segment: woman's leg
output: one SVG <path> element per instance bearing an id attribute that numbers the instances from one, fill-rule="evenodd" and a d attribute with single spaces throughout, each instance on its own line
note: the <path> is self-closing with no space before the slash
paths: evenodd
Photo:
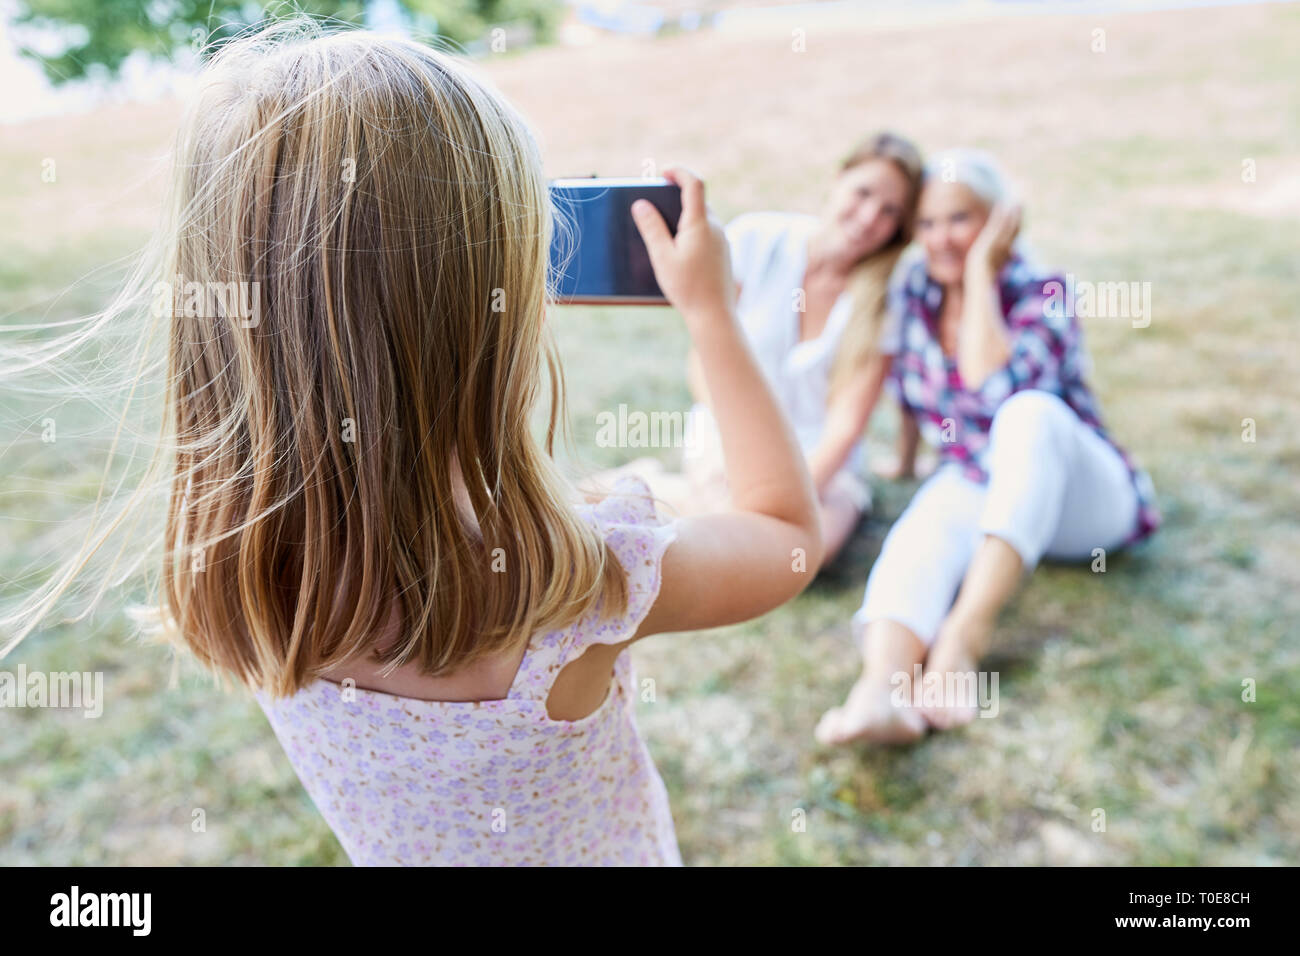
<path id="1" fill-rule="evenodd" d="M 983 487 L 965 478 L 956 467 L 946 465 L 925 482 L 887 535 L 867 582 L 863 605 L 854 616 L 852 628 L 863 659 L 863 671 L 843 706 L 828 710 L 815 729 L 816 740 L 827 745 L 862 740 L 883 743 L 899 743 L 916 739 L 926 731 L 920 713 L 911 706 L 913 678 L 949 606 L 972 554 L 984 495 Z"/>
<path id="2" fill-rule="evenodd" d="M 975 717 L 980 703 L 974 693 L 978 681 L 955 680 L 948 675 L 976 673 L 979 660 L 986 651 L 998 614 L 1017 589 L 1024 567 L 1021 557 L 1013 547 L 1000 537 L 984 534 L 962 581 L 958 597 L 939 629 L 939 635 L 926 659 L 923 717 L 935 729 L 948 729 L 968 722 Z M 947 693 L 949 687 L 956 692 L 951 699 Z"/>
<path id="3" fill-rule="evenodd" d="M 1092 429 L 1083 425 L 1078 435 L 1078 453 L 1069 476 L 1060 520 L 1043 554 L 1048 558 L 1067 561 L 1088 561 L 1098 556 L 1097 551 L 1109 552 L 1120 549 L 1137 526 L 1139 506 L 1138 494 L 1127 464 L 1115 448 Z"/>
<path id="4" fill-rule="evenodd" d="M 836 474 L 821 497 L 820 507 L 823 547 L 824 551 L 823 566 L 829 564 L 842 548 L 865 514 L 871 510 L 872 498 L 869 486 L 855 474 L 846 469 Z"/>
<path id="5" fill-rule="evenodd" d="M 598 501 L 609 494 L 614 484 L 621 478 L 634 475 L 645 480 L 655 498 L 661 503 L 660 514 L 667 520 L 688 515 L 723 510 L 729 506 L 729 497 L 722 454 L 721 437 L 708 406 L 697 404 L 688 413 L 685 433 L 686 443 L 681 458 L 681 471 L 672 471 L 657 457 L 642 457 L 621 466 L 594 474 L 579 484 L 579 488 L 588 502 Z"/>
<path id="6" fill-rule="evenodd" d="M 863 670 L 842 706 L 830 709 L 823 715 L 814 731 L 815 740 L 826 745 L 838 745 L 858 740 L 880 744 L 899 744 L 912 742 L 925 734 L 926 725 L 919 711 L 910 706 L 912 681 L 926 654 L 926 646 L 912 630 L 894 620 L 878 619 L 867 625 L 863 647 Z M 906 680 L 896 678 L 898 674 L 906 675 Z M 896 698 L 896 688 L 902 697 Z"/>
<path id="7" fill-rule="evenodd" d="M 1124 541 L 1136 523 L 1137 499 L 1128 471 L 1120 455 L 1057 396 L 1031 389 L 1012 396 L 997 410 L 990 435 L 988 494 L 979 525 L 981 541 L 962 582 L 960 592 L 926 661 L 927 678 L 955 687 L 972 687 L 972 683 L 949 680 L 948 674 L 971 674 L 987 649 L 998 614 L 1044 554 L 1074 559 L 1090 557 L 1094 548 L 1114 548 Z M 973 720 L 978 706 L 975 700 L 945 700 L 943 705 L 923 709 L 930 725 L 943 729 Z"/>

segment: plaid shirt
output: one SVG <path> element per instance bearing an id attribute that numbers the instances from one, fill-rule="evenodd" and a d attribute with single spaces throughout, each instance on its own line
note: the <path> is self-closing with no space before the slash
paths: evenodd
<path id="1" fill-rule="evenodd" d="M 941 461 L 957 463 L 968 477 L 983 484 L 989 479 L 985 461 L 993 415 L 1001 403 L 1017 391 L 1035 389 L 1057 395 L 1120 454 L 1131 473 L 1138 497 L 1138 522 L 1126 545 L 1148 537 L 1161 523 L 1151 479 L 1106 432 L 1096 400 L 1084 380 L 1088 362 L 1077 320 L 1063 305 L 1064 278 L 1036 271 L 1024 258 L 1014 254 L 998 276 L 1000 302 L 1011 338 L 1011 354 L 1006 364 L 974 391 L 964 388 L 955 360 L 944 353 L 938 339 L 938 320 L 944 290 L 929 277 L 920 258 L 901 270 L 901 280 L 894 290 L 894 305 L 902 319 L 902 345 L 892 364 L 891 385 L 903 406 L 916 418 L 924 438 L 940 450 Z"/>

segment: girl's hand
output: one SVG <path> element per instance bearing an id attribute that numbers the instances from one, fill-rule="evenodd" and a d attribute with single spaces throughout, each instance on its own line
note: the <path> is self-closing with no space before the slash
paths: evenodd
<path id="1" fill-rule="evenodd" d="M 735 286 L 731 273 L 729 247 L 722 227 L 712 216 L 705 202 L 703 181 L 684 167 L 672 167 L 665 171 L 665 178 L 681 187 L 682 211 L 675 238 L 670 232 L 662 216 L 650 202 L 640 199 L 631 206 L 634 220 L 646 245 L 656 278 L 668 301 L 679 310 L 688 323 L 722 317 L 734 317 Z"/>
<path id="2" fill-rule="evenodd" d="M 1010 256 L 1012 246 L 1021 226 L 1022 218 L 1022 206 L 1017 202 L 995 204 L 985 224 L 969 251 L 968 262 L 986 269 L 995 276 L 1000 271 Z"/>

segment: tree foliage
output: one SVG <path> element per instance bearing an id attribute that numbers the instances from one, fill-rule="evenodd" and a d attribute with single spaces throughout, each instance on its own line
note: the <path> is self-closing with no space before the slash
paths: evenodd
<path id="1" fill-rule="evenodd" d="M 168 58 L 184 46 L 210 51 L 255 23 L 302 13 L 342 24 L 363 24 L 367 0 L 297 0 L 265 3 L 233 0 L 25 0 L 14 21 L 17 26 L 37 29 L 47 42 L 34 42 L 29 34 L 19 51 L 41 63 L 49 79 L 56 84 L 91 77 L 116 75 L 127 57 L 139 49 L 160 58 Z M 525 24 L 540 38 L 550 35 L 559 16 L 559 0 L 395 0 L 419 33 L 434 33 L 460 44 L 476 42 L 495 24 Z M 50 37 L 57 41 L 58 51 L 48 50 Z"/>

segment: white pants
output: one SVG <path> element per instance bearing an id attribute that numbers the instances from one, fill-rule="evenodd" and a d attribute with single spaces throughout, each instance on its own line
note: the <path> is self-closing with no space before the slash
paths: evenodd
<path id="1" fill-rule="evenodd" d="M 1129 471 L 1118 451 L 1081 420 L 1059 396 L 1030 389 L 1014 394 L 999 406 L 992 423 L 986 462 L 989 478 L 987 485 L 966 478 L 958 464 L 944 464 L 924 483 L 886 537 L 867 582 L 863 604 L 853 619 L 853 631 L 859 643 L 869 622 L 883 618 L 902 624 L 930 645 L 952 603 L 977 546 L 985 535 L 995 535 L 1013 546 L 1029 573 L 1043 557 L 1074 561 L 1091 559 L 1097 547 L 1109 551 L 1120 547 L 1136 527 L 1139 500 Z"/>

